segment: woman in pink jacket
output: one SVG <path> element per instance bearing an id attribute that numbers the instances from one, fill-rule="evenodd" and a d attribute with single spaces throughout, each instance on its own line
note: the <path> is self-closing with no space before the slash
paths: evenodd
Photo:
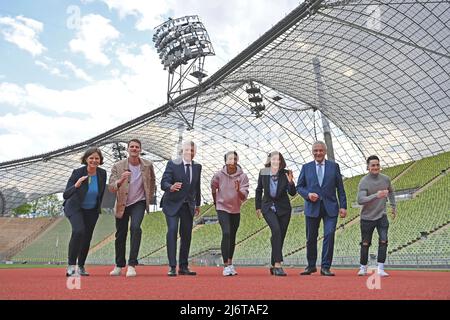
<path id="1" fill-rule="evenodd" d="M 231 151 L 225 154 L 224 158 L 226 165 L 213 176 L 211 183 L 212 195 L 217 213 L 222 232 L 221 250 L 224 263 L 223 275 L 227 276 L 238 275 L 232 263 L 232 259 L 235 247 L 236 235 L 240 220 L 240 208 L 243 202 L 247 199 L 248 195 L 249 181 L 247 176 L 238 164 L 238 155 L 235 151 Z"/>

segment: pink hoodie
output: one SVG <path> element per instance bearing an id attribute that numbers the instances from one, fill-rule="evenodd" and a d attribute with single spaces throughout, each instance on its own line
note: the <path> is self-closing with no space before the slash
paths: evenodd
<path id="1" fill-rule="evenodd" d="M 213 192 L 216 192 L 216 210 L 219 210 L 235 214 L 240 213 L 240 208 L 242 203 L 247 199 L 249 192 L 248 190 L 249 186 L 249 180 L 246 174 L 242 170 L 238 164 L 236 173 L 231 175 L 227 173 L 226 165 L 213 176 L 211 183 L 211 188 Z M 240 186 L 240 191 L 245 195 L 245 199 L 243 200 L 240 199 L 238 193 L 235 189 L 235 182 L 239 180 Z"/>

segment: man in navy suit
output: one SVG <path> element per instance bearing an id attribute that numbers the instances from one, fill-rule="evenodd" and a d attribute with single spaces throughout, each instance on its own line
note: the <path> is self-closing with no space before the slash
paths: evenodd
<path id="1" fill-rule="evenodd" d="M 320 220 L 323 219 L 324 227 L 324 235 L 322 252 L 321 275 L 326 276 L 335 276 L 330 270 L 332 262 L 334 246 L 334 237 L 336 228 L 338 212 L 342 219 L 347 215 L 347 211 L 346 196 L 340 169 L 338 164 L 329 160 L 325 160 L 325 156 L 327 148 L 325 143 L 321 141 L 316 141 L 312 147 L 312 152 L 315 160 L 303 165 L 297 184 L 297 191 L 305 200 L 306 235 L 307 237 L 307 255 L 308 265 L 305 270 L 301 275 L 309 275 L 317 271 L 316 267 L 317 253 L 317 243 L 318 231 L 320 224 Z M 339 202 L 337 201 L 336 192 L 338 197 Z"/>
<path id="2" fill-rule="evenodd" d="M 165 215 L 168 229 L 167 234 L 167 251 L 170 269 L 167 276 L 176 276 L 176 265 L 177 235 L 179 226 L 180 240 L 179 265 L 178 275 L 196 275 L 196 272 L 192 271 L 188 268 L 188 259 L 191 240 L 193 221 L 193 217 L 199 215 L 200 211 L 201 192 L 200 189 L 201 165 L 193 161 L 196 153 L 196 147 L 193 141 L 188 141 L 183 143 L 181 157 L 176 160 L 170 160 L 167 165 L 162 177 L 161 184 L 161 189 L 165 191 L 161 203 L 162 210 Z"/>

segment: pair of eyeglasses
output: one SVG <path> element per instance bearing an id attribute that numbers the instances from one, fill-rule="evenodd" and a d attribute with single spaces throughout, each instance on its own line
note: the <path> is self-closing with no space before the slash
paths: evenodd
<path id="1" fill-rule="evenodd" d="M 271 177 L 273 181 L 277 181 L 278 179 L 278 175 L 272 175 Z"/>

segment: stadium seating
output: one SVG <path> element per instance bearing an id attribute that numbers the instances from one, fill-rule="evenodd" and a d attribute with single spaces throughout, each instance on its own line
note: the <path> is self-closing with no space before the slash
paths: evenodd
<path id="1" fill-rule="evenodd" d="M 32 219 L 18 218 L 0 218 L 0 256 L 4 258 L 9 258 L 25 247 L 37 236 L 48 228 L 55 220 L 55 218 L 36 218 Z"/>
<path id="2" fill-rule="evenodd" d="M 444 171 L 450 168 L 450 152 L 446 152 L 433 157 L 426 158 L 416 161 L 410 169 L 399 180 L 394 182 L 394 186 L 395 190 L 401 190 L 408 189 L 419 188 L 423 186 L 434 178 L 440 175 L 444 169 Z"/>
<path id="3" fill-rule="evenodd" d="M 36 238 L 30 245 L 13 257 L 14 260 L 19 261 L 50 263 L 65 263 L 67 259 L 68 244 L 71 236 L 71 227 L 69 222 L 65 217 L 60 217 L 54 226 L 47 232 Z M 91 243 L 91 247 L 92 247 L 109 235 L 114 229 L 114 217 L 110 214 L 101 214 L 96 226 Z"/>

